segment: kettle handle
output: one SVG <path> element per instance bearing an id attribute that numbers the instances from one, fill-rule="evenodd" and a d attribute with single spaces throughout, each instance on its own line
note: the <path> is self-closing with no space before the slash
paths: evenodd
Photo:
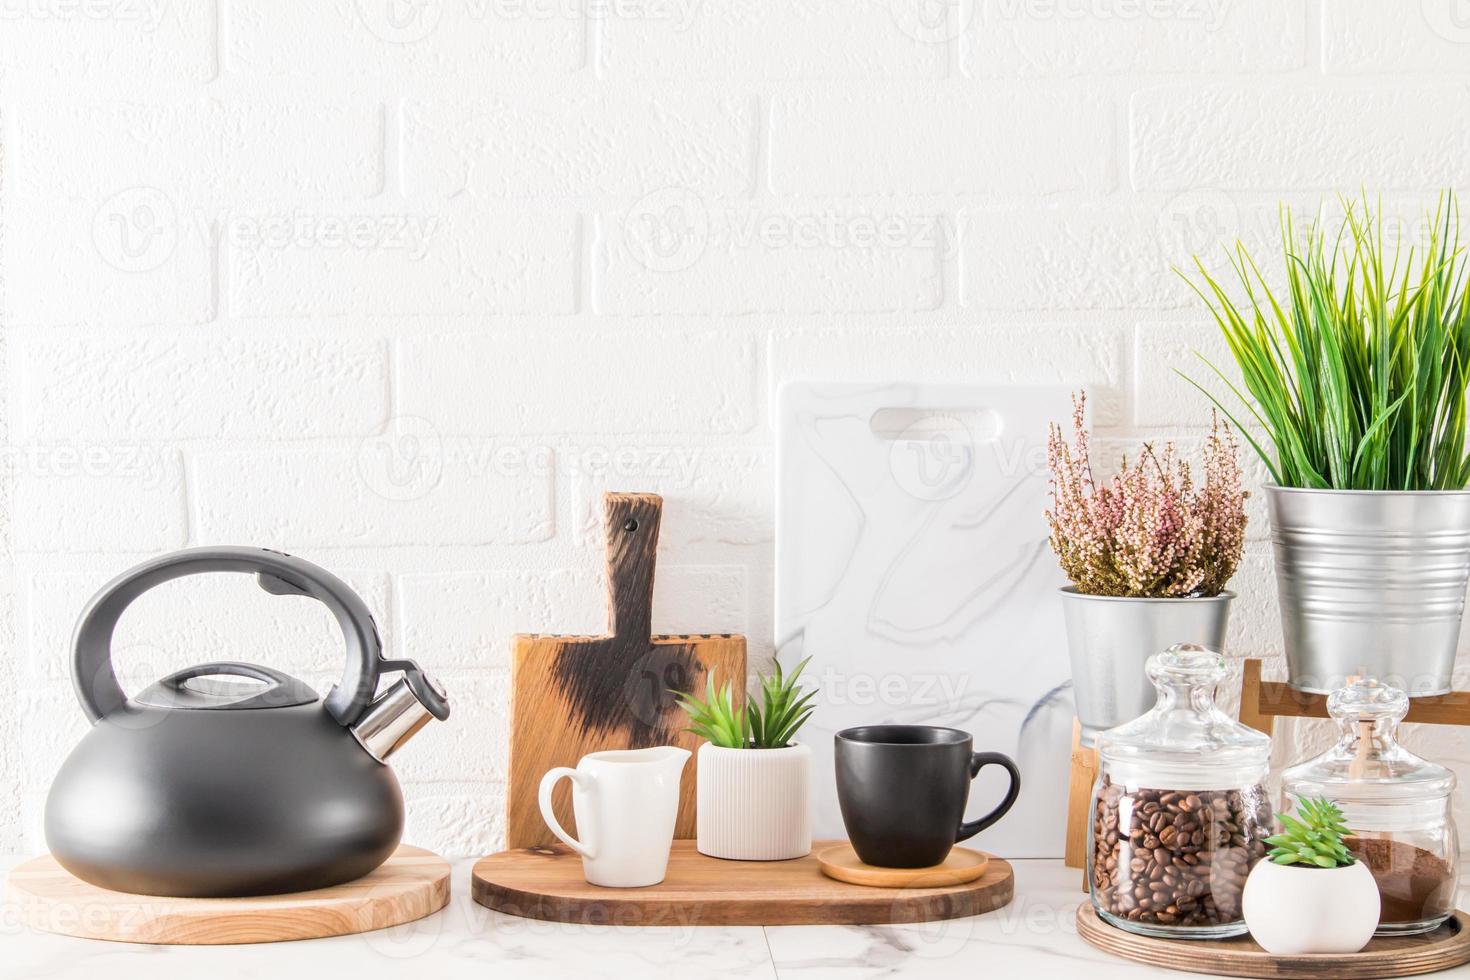
<path id="1" fill-rule="evenodd" d="M 256 573 L 262 588 L 276 595 L 305 595 L 325 604 L 338 622 L 347 647 L 344 674 L 325 699 L 325 708 L 341 725 L 351 725 L 359 719 L 372 701 L 382 669 L 381 642 L 371 613 L 360 597 L 339 578 L 304 559 L 269 549 L 234 546 L 216 546 L 179 550 L 143 563 L 123 573 L 101 589 L 85 607 L 73 637 L 73 686 L 85 714 L 93 723 L 128 702 L 113 668 L 111 646 L 114 629 L 125 609 L 143 593 L 160 584 L 183 576 L 211 572 Z"/>

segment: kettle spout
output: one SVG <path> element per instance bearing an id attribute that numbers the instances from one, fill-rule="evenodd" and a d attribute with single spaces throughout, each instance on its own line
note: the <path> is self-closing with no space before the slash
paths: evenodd
<path id="1" fill-rule="evenodd" d="M 449 714 L 449 702 L 443 688 L 415 665 L 404 668 L 404 676 L 378 695 L 361 718 L 348 729 L 367 752 L 380 762 L 384 762 L 415 735 L 432 719 L 445 720 Z"/>

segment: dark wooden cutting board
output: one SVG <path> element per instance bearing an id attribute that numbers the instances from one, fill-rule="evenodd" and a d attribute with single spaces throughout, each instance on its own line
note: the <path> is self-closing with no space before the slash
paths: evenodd
<path id="1" fill-rule="evenodd" d="M 738 694 L 743 695 L 746 673 L 745 637 L 731 634 L 651 635 L 651 616 L 656 550 L 663 502 L 658 495 L 610 493 L 603 498 L 609 607 L 609 633 L 603 636 L 517 635 L 512 650 L 512 709 L 506 831 L 508 848 L 526 848 L 555 841 L 538 811 L 537 792 L 542 775 L 556 766 L 575 767 L 580 757 L 595 751 L 677 745 L 694 751 L 702 741 L 685 730 L 689 721 L 671 691 L 703 692 L 708 671 L 714 670 L 719 684 L 731 679 Z M 676 837 L 695 837 L 695 758 L 691 759 L 683 771 Z M 561 824 L 575 835 L 570 786 L 564 780 L 552 799 Z"/>

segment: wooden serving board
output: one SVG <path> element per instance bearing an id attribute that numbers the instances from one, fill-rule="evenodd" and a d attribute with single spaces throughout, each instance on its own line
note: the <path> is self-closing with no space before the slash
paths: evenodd
<path id="1" fill-rule="evenodd" d="M 347 935 L 385 928 L 423 918 L 446 906 L 449 898 L 450 865 L 444 859 L 426 850 L 402 844 L 384 864 L 367 876 L 345 884 L 308 892 L 259 897 L 203 899 L 136 895 L 99 888 L 70 875 L 48 854 L 17 866 L 6 878 L 6 905 L 23 923 L 37 930 L 90 939 L 149 944 L 184 945 L 252 944 Z"/>
<path id="2" fill-rule="evenodd" d="M 702 740 L 685 730 L 689 719 L 670 691 L 703 693 L 707 672 L 714 670 L 720 685 L 729 680 L 742 700 L 746 679 L 745 637 L 730 634 L 659 636 L 651 635 L 651 610 L 662 501 L 658 495 L 609 493 L 604 496 L 609 632 L 603 636 L 517 635 L 512 652 L 512 712 L 506 830 L 508 847 L 522 848 L 555 842 L 539 811 L 537 789 L 542 776 L 554 766 L 575 767 L 580 757 L 595 751 L 677 745 L 694 752 Z M 695 757 L 683 769 L 676 837 L 691 838 L 696 834 Z M 552 798 L 561 826 L 576 836 L 570 787 L 564 780 Z"/>
<path id="3" fill-rule="evenodd" d="M 1470 961 L 1470 916 L 1460 910 L 1433 932 L 1417 936 L 1373 938 L 1365 949 L 1357 953 L 1277 956 L 1266 952 L 1247 936 L 1223 940 L 1168 940 L 1130 934 L 1103 921 L 1088 901 L 1079 906 L 1076 918 L 1079 934 L 1093 946 L 1120 957 L 1155 966 L 1188 972 L 1252 978 L 1316 978 L 1323 980 L 1360 980 L 1417 975 L 1445 970 Z"/>
<path id="4" fill-rule="evenodd" d="M 816 853 L 843 841 L 814 842 L 814 852 L 800 859 L 766 862 L 721 860 L 700 854 L 691 840 L 674 842 L 666 878 L 660 885 L 633 889 L 603 888 L 584 881 L 580 858 L 563 845 L 506 851 L 481 859 L 473 869 L 473 896 L 480 904 L 505 913 L 532 918 L 597 925 L 646 926 L 840 924 L 875 924 L 931 921 L 980 914 L 1004 907 L 1013 897 L 1014 875 L 1008 862 L 992 856 L 983 877 L 960 885 L 931 888 L 876 888 L 833 880 L 822 873 Z"/>

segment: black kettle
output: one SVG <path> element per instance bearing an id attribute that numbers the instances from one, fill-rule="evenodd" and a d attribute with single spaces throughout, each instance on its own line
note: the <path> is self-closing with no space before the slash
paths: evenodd
<path id="1" fill-rule="evenodd" d="M 305 891 L 353 880 L 371 872 L 391 855 L 402 835 L 405 808 L 398 782 L 384 760 L 432 718 L 447 719 L 450 707 L 442 689 L 411 660 L 382 660 L 381 642 L 368 607 L 344 582 L 314 564 L 280 552 L 248 547 L 207 547 L 178 551 L 141 564 L 108 583 L 85 608 L 73 638 L 73 685 L 92 727 L 60 768 L 45 805 L 45 836 L 52 855 L 67 871 L 93 884 L 122 892 L 183 897 L 231 897 Z M 324 699 L 301 680 L 262 666 L 229 662 L 196 665 L 167 676 L 130 698 L 120 688 L 111 659 L 111 640 L 116 623 L 129 604 L 153 586 L 182 576 L 219 571 L 252 573 L 270 594 L 310 596 L 326 605 L 339 624 L 347 648 L 344 676 Z M 403 674 L 381 694 L 375 694 L 381 673 Z"/>

